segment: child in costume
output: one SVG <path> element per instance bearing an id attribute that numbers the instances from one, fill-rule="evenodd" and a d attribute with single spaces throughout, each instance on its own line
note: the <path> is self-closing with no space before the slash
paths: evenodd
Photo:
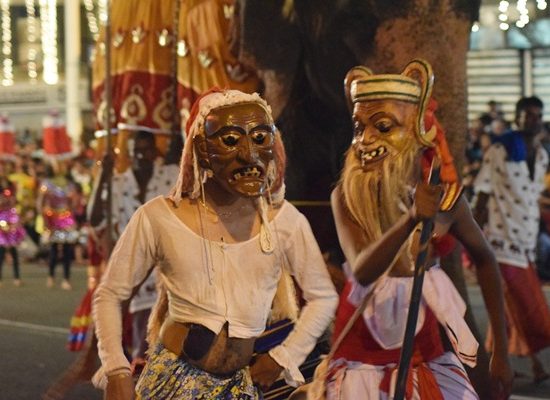
<path id="1" fill-rule="evenodd" d="M 19 262 L 19 258 L 17 247 L 25 237 L 25 232 L 22 226 L 17 208 L 16 185 L 9 179 L 12 162 L 16 161 L 15 146 L 14 128 L 7 115 L 1 115 L 0 118 L 0 285 L 2 278 L 2 268 L 6 253 L 9 252 L 12 258 L 14 274 L 14 283 L 17 287 L 21 285 Z"/>
<path id="2" fill-rule="evenodd" d="M 15 185 L 9 181 L 3 171 L 4 169 L 2 164 L 0 164 L 0 197 L 0 285 L 2 281 L 2 269 L 7 251 L 11 256 L 13 264 L 14 286 L 21 286 L 21 281 L 19 263 L 19 259 L 17 247 L 25 237 L 25 231 L 21 223 L 16 207 L 16 202 Z"/>
<path id="3" fill-rule="evenodd" d="M 76 186 L 68 173 L 67 160 L 73 157 L 70 140 L 67 134 L 64 122 L 57 111 L 53 110 L 43 119 L 43 134 L 44 156 L 49 163 L 47 177 L 40 184 L 37 205 L 38 213 L 42 215 L 45 231 L 41 240 L 50 245 L 48 264 L 49 272 L 46 285 L 50 288 L 54 286 L 55 269 L 60 257 L 63 265 L 63 280 L 61 286 L 64 290 L 72 289 L 70 282 L 70 270 L 74 254 L 74 247 L 79 235 L 74 214 L 77 205 L 75 201 L 76 197 Z"/>

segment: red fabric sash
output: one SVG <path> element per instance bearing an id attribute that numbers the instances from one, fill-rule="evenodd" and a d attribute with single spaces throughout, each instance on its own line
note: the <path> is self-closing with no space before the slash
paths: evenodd
<path id="1" fill-rule="evenodd" d="M 349 361 L 357 361 L 368 364 L 375 365 L 385 365 L 399 362 L 400 348 L 389 350 L 384 349 L 376 342 L 363 319 L 364 318 L 358 318 L 353 327 L 344 340 L 334 355 L 334 359 L 343 358 Z M 419 360 L 428 361 L 440 356 L 444 353 L 442 342 L 439 333 L 438 323 L 432 311 L 427 307 L 424 324 L 415 337 L 415 354 L 418 354 Z M 336 317 L 335 328 L 333 335 L 333 340 L 337 337 L 356 308 L 348 302 L 347 298 L 351 288 L 351 283 L 347 282 L 345 287 L 341 295 Z"/>

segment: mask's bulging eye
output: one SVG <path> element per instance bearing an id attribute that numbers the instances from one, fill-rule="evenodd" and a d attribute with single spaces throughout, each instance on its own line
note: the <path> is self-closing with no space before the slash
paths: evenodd
<path id="1" fill-rule="evenodd" d="M 239 135 L 235 134 L 227 134 L 221 137 L 222 141 L 226 146 L 234 146 L 238 143 L 239 139 Z"/>
<path id="2" fill-rule="evenodd" d="M 387 133 L 393 128 L 394 124 L 392 120 L 390 119 L 385 118 L 378 120 L 375 124 L 376 129 L 380 132 L 383 133 Z"/>
<path id="3" fill-rule="evenodd" d="M 255 144 L 264 144 L 269 133 L 264 131 L 255 131 L 250 135 L 252 139 Z"/>

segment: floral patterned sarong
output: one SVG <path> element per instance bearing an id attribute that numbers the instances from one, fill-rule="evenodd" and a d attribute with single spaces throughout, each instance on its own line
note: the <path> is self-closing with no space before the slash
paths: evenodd
<path id="1" fill-rule="evenodd" d="M 158 343 L 138 381 L 136 388 L 136 400 L 158 400 L 163 399 L 186 400 L 233 400 L 263 400 L 262 394 L 253 384 L 248 368 L 241 369 L 229 378 L 219 378 L 190 364 L 165 348 Z"/>

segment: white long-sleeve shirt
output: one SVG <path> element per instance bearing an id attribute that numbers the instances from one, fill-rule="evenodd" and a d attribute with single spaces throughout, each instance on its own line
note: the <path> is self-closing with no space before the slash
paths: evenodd
<path id="1" fill-rule="evenodd" d="M 129 168 L 122 173 L 118 173 L 113 176 L 113 222 L 120 234 L 127 225 L 133 214 L 142 204 L 139 198 L 140 189 L 133 170 Z M 145 201 L 149 201 L 156 197 L 170 192 L 171 188 L 175 185 L 179 172 L 179 165 L 175 164 L 163 164 L 161 159 L 157 158 L 154 165 L 153 175 L 147 184 L 145 192 Z M 157 298 L 156 283 L 156 274 L 152 273 L 146 280 L 135 294 L 130 302 L 129 311 L 131 313 L 152 308 L 156 302 Z"/>
<path id="2" fill-rule="evenodd" d="M 270 254 L 262 252 L 258 236 L 239 243 L 209 242 L 187 227 L 173 212 L 163 197 L 157 197 L 139 208 L 130 221 L 112 253 L 106 273 L 96 292 L 94 302 L 94 317 L 99 344 L 99 355 L 106 373 L 129 366 L 121 348 L 121 331 L 120 302 L 130 297 L 133 288 L 143 280 L 153 265 L 157 265 L 160 276 L 168 292 L 169 314 L 175 321 L 201 324 L 218 334 L 227 321 L 229 337 L 246 338 L 256 337 L 263 333 L 283 267 L 293 276 L 302 290 L 307 304 L 302 310 L 294 329 L 283 343 L 270 351 L 270 355 L 285 369 L 284 376 L 288 383 L 296 385 L 304 381 L 298 369 L 332 319 L 337 303 L 337 297 L 320 251 L 305 217 L 291 203 L 285 202 L 270 225 L 276 241 L 276 249 Z"/>

